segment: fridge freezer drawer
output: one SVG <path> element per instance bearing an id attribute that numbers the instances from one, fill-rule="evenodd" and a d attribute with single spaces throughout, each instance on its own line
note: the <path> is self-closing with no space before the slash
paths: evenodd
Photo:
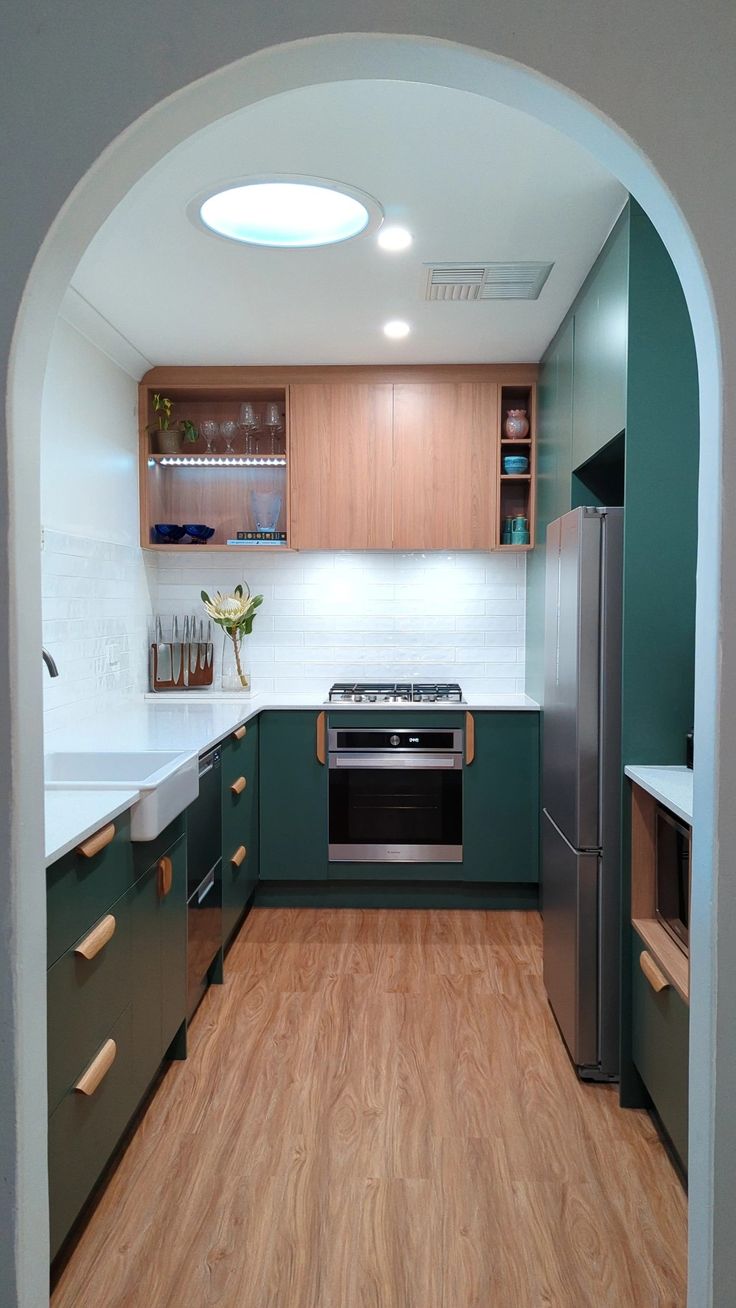
<path id="1" fill-rule="evenodd" d="M 599 951 L 598 940 L 600 855 L 596 852 L 580 852 L 572 848 L 545 810 L 543 814 L 542 829 L 544 981 L 549 1000 L 561 1032 L 574 1063 L 581 1069 L 596 1067 L 599 1061 L 598 1015 L 599 1011 Z"/>

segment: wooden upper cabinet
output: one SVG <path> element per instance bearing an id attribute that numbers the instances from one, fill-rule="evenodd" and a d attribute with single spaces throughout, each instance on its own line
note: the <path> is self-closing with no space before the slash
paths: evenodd
<path id="1" fill-rule="evenodd" d="M 393 385 L 374 383 L 308 384 L 289 386 L 289 429 L 290 435 L 292 544 L 298 549 L 392 549 L 392 431 Z"/>
<path id="2" fill-rule="evenodd" d="M 413 550 L 450 549 L 490 550 L 495 542 L 496 485 L 498 450 L 498 386 L 491 382 L 443 382 L 394 385 L 394 408 L 393 546 L 397 549 Z"/>

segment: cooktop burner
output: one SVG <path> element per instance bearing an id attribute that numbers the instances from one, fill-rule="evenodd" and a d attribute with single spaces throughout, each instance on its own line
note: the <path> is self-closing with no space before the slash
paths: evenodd
<path id="1" fill-rule="evenodd" d="M 456 683 L 383 683 L 337 683 L 332 686 L 329 693 L 329 702 L 409 703 L 424 702 L 464 702 L 460 685 Z"/>

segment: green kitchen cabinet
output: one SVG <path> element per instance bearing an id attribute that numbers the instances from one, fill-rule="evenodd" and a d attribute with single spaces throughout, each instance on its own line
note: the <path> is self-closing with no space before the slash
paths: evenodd
<path id="1" fill-rule="evenodd" d="M 683 1168 L 687 1170 L 688 1121 L 689 1008 L 671 985 L 656 993 L 641 970 L 640 957 L 646 947 L 632 928 L 632 1055 L 634 1063 L 650 1095 L 656 1111 L 670 1138 Z"/>
<path id="2" fill-rule="evenodd" d="M 475 756 L 464 771 L 464 854 L 461 877 L 465 881 L 532 883 L 539 880 L 540 768 L 540 725 L 538 712 L 489 711 L 473 713 L 475 725 Z"/>
<path id="3" fill-rule="evenodd" d="M 85 933 L 129 887 L 135 878 L 130 832 L 130 814 L 125 812 L 103 827 L 101 832 L 112 833 L 112 837 L 98 852 L 88 857 L 80 850 L 89 845 L 87 841 L 52 864 L 46 871 L 47 941 L 47 963 L 49 967 Z"/>
<path id="4" fill-rule="evenodd" d="M 327 768 L 320 737 L 322 719 L 316 711 L 267 711 L 261 714 L 259 731 L 260 785 L 260 880 L 326 880 L 328 873 Z"/>
<path id="5" fill-rule="evenodd" d="M 237 928 L 246 906 L 254 891 L 259 877 L 259 723 L 257 717 L 233 732 L 222 744 L 222 862 L 223 940 L 226 944 Z"/>
<path id="6" fill-rule="evenodd" d="M 574 310 L 572 442 L 573 446 L 573 467 L 577 468 L 596 454 L 626 427 L 629 223 L 627 210 L 617 224 L 593 269 Z"/>
<path id="7" fill-rule="evenodd" d="M 181 834 L 165 850 L 156 849 L 156 859 L 130 890 L 127 898 L 131 925 L 130 931 L 133 954 L 130 987 L 133 1010 L 134 1044 L 134 1070 L 136 1099 L 144 1094 L 169 1046 L 186 1016 L 186 959 L 187 937 L 186 903 L 187 883 L 186 838 Z"/>

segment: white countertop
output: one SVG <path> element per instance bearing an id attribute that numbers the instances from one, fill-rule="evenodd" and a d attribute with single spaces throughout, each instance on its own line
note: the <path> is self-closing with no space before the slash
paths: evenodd
<path id="1" fill-rule="evenodd" d="M 214 693 L 183 692 L 150 694 L 141 699 L 117 704 L 109 713 L 85 719 L 72 726 L 50 730 L 45 737 L 45 752 L 101 750 L 133 751 L 162 750 L 201 752 L 219 743 L 237 727 L 265 710 L 290 709 L 340 711 L 344 709 L 414 711 L 434 710 L 462 712 L 468 709 L 480 711 L 538 711 L 540 705 L 525 695 L 471 695 L 466 704 L 326 704 L 323 694 L 264 693 L 251 695 Z M 46 791 L 46 866 L 67 852 L 87 836 L 139 799 L 138 791 Z"/>
<path id="2" fill-rule="evenodd" d="M 637 766 L 631 765 L 625 767 L 625 774 L 687 824 L 692 825 L 693 817 L 693 771 L 681 765 L 665 766 Z"/>
<path id="3" fill-rule="evenodd" d="M 139 798 L 139 791 L 107 790 L 45 790 L 45 863 L 47 867 L 127 809 Z"/>

